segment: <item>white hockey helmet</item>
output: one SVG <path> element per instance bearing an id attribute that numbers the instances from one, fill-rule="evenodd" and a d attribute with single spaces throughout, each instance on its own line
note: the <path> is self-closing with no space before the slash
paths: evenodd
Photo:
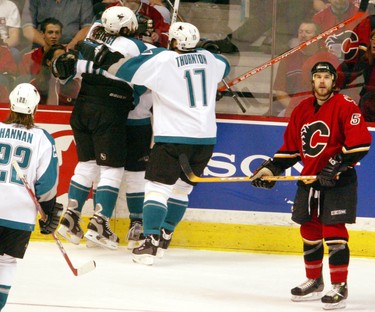
<path id="1" fill-rule="evenodd" d="M 36 106 L 40 103 L 40 97 L 39 93 L 35 87 L 31 84 L 27 83 L 21 83 L 16 86 L 12 91 L 9 96 L 10 104 L 10 109 L 15 112 L 25 114 L 33 114 Z"/>
<path id="2" fill-rule="evenodd" d="M 193 25 L 189 23 L 183 22 L 175 22 L 170 26 L 169 33 L 169 43 L 174 39 L 176 40 L 176 45 L 177 49 L 183 51 L 187 51 L 195 48 L 199 41 L 200 37 L 199 30 Z"/>
<path id="3" fill-rule="evenodd" d="M 123 6 L 114 6 L 105 10 L 102 15 L 101 20 L 103 25 L 106 32 L 112 35 L 117 35 L 123 27 L 127 27 L 130 32 L 135 32 L 138 28 L 138 24 L 137 19 L 134 13 L 131 9 Z"/>

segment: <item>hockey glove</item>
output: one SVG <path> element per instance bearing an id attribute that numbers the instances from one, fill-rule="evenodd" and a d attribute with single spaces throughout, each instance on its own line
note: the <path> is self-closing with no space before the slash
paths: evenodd
<path id="1" fill-rule="evenodd" d="M 261 164 L 261 166 L 256 169 L 254 173 L 250 178 L 251 184 L 255 187 L 269 189 L 273 188 L 276 182 L 274 181 L 267 181 L 262 179 L 262 177 L 267 176 L 276 176 L 280 175 L 283 171 L 282 169 L 275 165 L 272 161 L 272 159 L 268 159 Z"/>
<path id="2" fill-rule="evenodd" d="M 223 97 L 223 92 L 219 91 L 217 91 L 216 96 L 216 102 L 222 99 Z"/>
<path id="3" fill-rule="evenodd" d="M 76 56 L 73 52 L 68 52 L 61 55 L 55 59 L 52 63 L 52 65 L 51 70 L 53 75 L 57 78 L 64 80 L 74 75 L 75 75 L 76 71 L 75 64 L 76 66 Z"/>
<path id="4" fill-rule="evenodd" d="M 124 58 L 124 55 L 118 52 L 111 52 L 107 46 L 103 44 L 96 47 L 95 50 L 94 64 L 94 68 L 101 68 L 105 70 L 109 70 L 107 69 L 112 65 L 116 63 L 121 59 Z"/>
<path id="5" fill-rule="evenodd" d="M 82 58 L 82 59 L 90 61 L 94 61 L 95 57 L 95 49 L 98 45 L 97 43 L 87 40 L 83 40 L 85 41 L 80 41 L 75 45 L 74 49 L 79 53 L 80 59 Z"/>
<path id="6" fill-rule="evenodd" d="M 317 176 L 317 178 L 321 186 L 326 187 L 334 187 L 338 179 L 339 174 L 347 169 L 347 166 L 343 165 L 342 162 L 342 157 L 340 154 L 335 155 L 335 156 L 330 158 L 327 164 Z"/>
<path id="7" fill-rule="evenodd" d="M 56 229 L 59 224 L 60 218 L 62 214 L 63 209 L 63 205 L 61 203 L 55 202 L 54 201 L 53 205 L 49 204 L 41 203 L 41 205 L 47 217 L 47 219 L 45 222 L 40 219 L 39 220 L 40 232 L 45 235 L 53 233 Z"/>

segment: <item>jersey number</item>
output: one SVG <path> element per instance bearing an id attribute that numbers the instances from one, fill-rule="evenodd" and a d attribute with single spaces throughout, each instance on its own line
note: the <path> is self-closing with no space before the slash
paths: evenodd
<path id="1" fill-rule="evenodd" d="M 21 146 L 14 147 L 10 144 L 0 143 L 0 166 L 5 166 L 9 164 L 13 156 L 17 157 L 20 168 L 28 168 L 31 157 L 31 152 L 30 148 L 25 147 Z M 0 182 L 6 182 L 9 178 L 9 182 L 12 183 L 22 184 L 22 181 L 19 179 L 15 170 L 12 165 L 10 175 L 8 170 L 0 170 Z"/>
<path id="2" fill-rule="evenodd" d="M 196 107 L 196 100 L 195 102 L 196 97 L 193 86 L 193 82 L 192 75 L 196 76 L 200 76 L 201 84 L 202 88 L 202 92 L 203 106 L 207 106 L 207 102 L 206 81 L 205 69 L 200 69 L 198 70 L 186 70 L 185 73 L 185 77 L 187 84 L 189 96 L 190 106 L 192 108 Z M 194 79 L 195 82 L 198 79 Z"/>

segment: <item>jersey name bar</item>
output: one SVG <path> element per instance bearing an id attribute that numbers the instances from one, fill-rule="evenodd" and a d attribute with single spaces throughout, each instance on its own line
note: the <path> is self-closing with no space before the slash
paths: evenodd
<path id="1" fill-rule="evenodd" d="M 206 55 L 198 54 L 189 54 L 187 55 L 182 55 L 176 58 L 178 67 L 179 67 L 191 64 L 207 64 L 207 60 L 205 56 Z"/>
<path id="2" fill-rule="evenodd" d="M 33 139 L 33 134 L 19 129 L 8 129 L 0 128 L 0 138 L 14 139 L 26 142 L 31 144 Z"/>

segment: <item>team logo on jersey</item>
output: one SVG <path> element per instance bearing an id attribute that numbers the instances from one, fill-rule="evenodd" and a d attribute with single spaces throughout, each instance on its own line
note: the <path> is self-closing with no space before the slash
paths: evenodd
<path id="1" fill-rule="evenodd" d="M 336 56 L 341 59 L 345 59 L 347 61 L 354 59 L 357 55 L 359 47 L 359 42 L 358 35 L 354 32 L 350 30 L 347 30 L 341 33 L 329 36 L 325 41 L 325 45 L 330 52 Z"/>
<path id="2" fill-rule="evenodd" d="M 100 153 L 100 159 L 104 161 L 108 158 L 107 157 L 106 153 Z"/>
<path id="3" fill-rule="evenodd" d="M 305 156 L 313 157 L 317 157 L 324 149 L 327 145 L 328 139 L 330 134 L 330 130 L 327 124 L 321 121 L 317 121 L 310 124 L 307 124 L 302 127 L 301 132 L 302 146 L 303 152 Z"/>

